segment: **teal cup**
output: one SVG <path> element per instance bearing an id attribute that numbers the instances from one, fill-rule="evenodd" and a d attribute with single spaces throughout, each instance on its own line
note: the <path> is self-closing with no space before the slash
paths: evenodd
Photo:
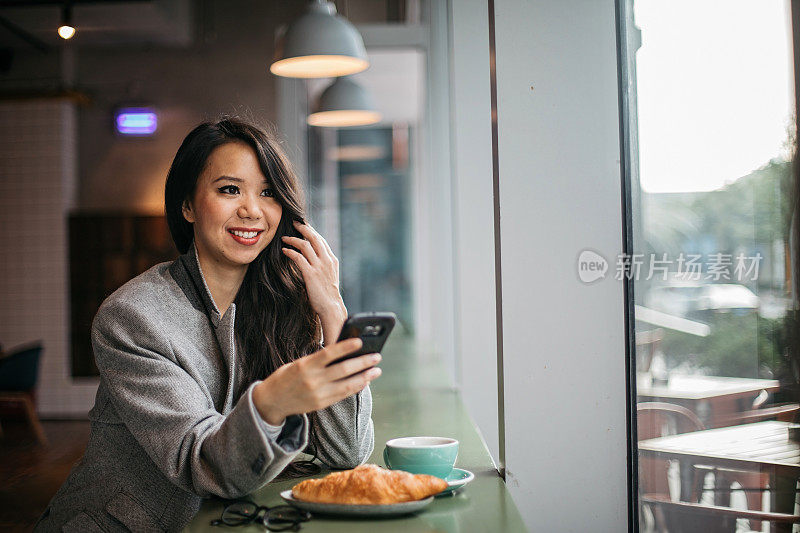
<path id="1" fill-rule="evenodd" d="M 458 454 L 459 442 L 454 439 L 442 437 L 403 437 L 387 441 L 383 454 L 385 463 L 388 468 L 395 470 L 401 470 L 415 474 L 427 474 L 446 479 L 453 469 Z"/>

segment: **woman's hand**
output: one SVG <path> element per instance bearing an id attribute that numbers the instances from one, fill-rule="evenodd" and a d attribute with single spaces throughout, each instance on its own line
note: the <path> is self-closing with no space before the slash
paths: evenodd
<path id="1" fill-rule="evenodd" d="M 303 235 L 304 239 L 288 236 L 282 237 L 283 242 L 297 249 L 297 251 L 283 246 L 282 251 L 296 264 L 302 273 L 311 306 L 324 322 L 327 318 L 341 319 L 342 324 L 347 315 L 339 289 L 339 263 L 325 239 L 309 225 L 304 224 L 294 221 L 294 227 Z"/>
<path id="2" fill-rule="evenodd" d="M 375 365 L 381 360 L 380 354 L 367 354 L 353 358 L 328 366 L 332 361 L 361 349 L 362 342 L 359 337 L 339 342 L 280 367 L 262 382 L 256 386 L 253 392 L 253 400 L 256 408 L 263 419 L 271 425 L 281 425 L 288 415 L 307 413 L 327 407 L 361 391 L 373 380 L 382 374 L 378 367 L 365 370 Z"/>

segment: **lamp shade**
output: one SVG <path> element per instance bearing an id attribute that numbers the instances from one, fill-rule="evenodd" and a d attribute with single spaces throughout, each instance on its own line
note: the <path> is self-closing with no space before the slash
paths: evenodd
<path id="1" fill-rule="evenodd" d="M 381 114 L 376 111 L 376 107 L 368 91 L 348 77 L 339 77 L 322 92 L 316 111 L 308 116 L 307 121 L 309 125 L 327 127 L 342 127 L 368 125 L 380 122 Z"/>
<path id="2" fill-rule="evenodd" d="M 269 68 L 272 73 L 282 77 L 307 78 L 336 77 L 360 72 L 368 68 L 369 64 L 362 37 L 353 25 L 344 18 L 338 15 L 334 4 L 323 0 L 318 0 L 309 4 L 307 12 L 301 17 L 290 24 L 282 38 L 277 43 L 275 60 Z"/>

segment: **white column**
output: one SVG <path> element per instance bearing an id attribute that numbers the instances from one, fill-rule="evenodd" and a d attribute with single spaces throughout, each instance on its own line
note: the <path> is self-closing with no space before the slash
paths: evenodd
<path id="1" fill-rule="evenodd" d="M 499 467 L 497 341 L 494 236 L 493 174 L 492 159 L 488 8 L 485 1 L 477 0 L 449 1 L 450 15 L 451 86 L 450 95 L 453 186 L 455 308 L 456 355 L 459 362 L 457 380 L 465 406 L 480 430 L 495 462 Z"/>
<path id="2" fill-rule="evenodd" d="M 454 385 L 458 362 L 454 347 L 454 308 L 453 235 L 449 96 L 448 10 L 446 2 L 427 2 L 424 13 L 430 39 L 426 66 L 425 117 L 413 150 L 419 161 L 419 173 L 412 178 L 412 231 L 414 246 L 413 254 L 415 335 L 421 357 L 436 356 L 442 360 L 450 380 L 447 385 Z"/>
<path id="3" fill-rule="evenodd" d="M 505 451 L 508 486 L 529 528 L 539 531 L 625 531 L 627 527 L 626 402 L 623 300 L 622 282 L 614 280 L 614 258 L 622 249 L 622 231 L 615 9 L 614 0 L 495 0 L 499 177 L 501 228 L 503 346 L 505 398 Z M 577 256 L 585 247 L 597 251 L 610 262 L 606 278 L 589 285 L 577 277 Z"/>

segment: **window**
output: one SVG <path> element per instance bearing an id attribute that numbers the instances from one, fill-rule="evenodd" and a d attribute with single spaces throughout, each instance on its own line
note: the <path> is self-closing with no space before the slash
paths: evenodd
<path id="1" fill-rule="evenodd" d="M 343 297 L 349 313 L 389 310 L 395 313 L 404 328 L 412 329 L 411 275 L 409 203 L 410 197 L 409 124 L 399 123 L 392 125 L 333 130 L 310 129 L 310 181 L 312 213 L 324 220 L 329 241 L 334 227 L 338 225 L 338 234 L 332 237 L 338 244 L 341 268 L 340 277 Z"/>
<path id="2" fill-rule="evenodd" d="M 790 429 L 798 413 L 798 354 L 792 342 L 797 332 L 792 277 L 794 251 L 792 197 L 795 180 L 791 165 L 796 143 L 790 7 L 788 0 L 691 1 L 631 0 L 622 3 L 626 173 L 630 190 L 629 249 L 617 259 L 617 275 L 629 279 L 636 374 L 634 380 L 638 442 L 639 527 L 641 531 L 695 530 L 700 516 L 716 522 L 739 519 L 739 525 L 761 530 L 761 521 L 712 510 L 711 506 L 794 513 L 795 489 L 800 470 L 799 446 Z"/>

